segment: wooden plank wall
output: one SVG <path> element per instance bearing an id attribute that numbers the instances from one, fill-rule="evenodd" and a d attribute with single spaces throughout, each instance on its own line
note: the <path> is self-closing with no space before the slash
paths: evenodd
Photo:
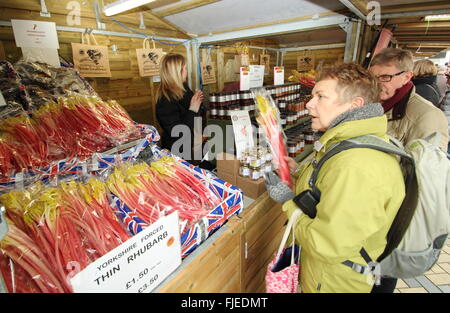
<path id="1" fill-rule="evenodd" d="M 141 78 L 139 74 L 136 57 L 136 48 L 142 48 L 143 39 L 125 37 L 94 35 L 99 44 L 108 46 L 112 78 L 89 78 L 90 83 L 103 99 L 116 99 L 137 122 L 150 124 L 158 126 L 154 115 L 155 93 L 158 83 L 154 83 L 149 77 Z M 96 29 L 95 13 L 93 7 L 93 0 L 77 0 L 81 4 L 81 25 L 71 25 L 66 15 L 71 11 L 66 8 L 70 0 L 46 0 L 47 8 L 51 15 L 50 19 L 39 15 L 40 8 L 39 1 L 28 0 L 11 1 L 7 0 L 0 3 L 0 20 L 5 21 L 12 19 L 25 19 L 55 22 L 59 26 L 67 26 L 79 28 L 85 28 L 89 27 Z M 139 29 L 139 19 L 136 13 L 121 15 L 114 18 L 126 25 L 126 26 L 149 35 L 177 38 L 188 38 L 187 36 L 149 13 L 145 11 L 144 20 L 147 28 L 143 30 Z M 4 48 L 7 61 L 16 62 L 21 56 L 21 50 L 15 46 L 14 36 L 10 27 L 0 27 L 0 40 Z M 81 42 L 81 33 L 58 31 L 60 46 L 59 54 L 65 59 L 72 62 L 71 42 Z M 117 24 L 109 18 L 102 15 L 102 20 L 106 25 L 106 30 L 125 33 L 132 33 Z M 186 56 L 186 50 L 183 44 L 175 47 L 156 42 L 156 47 L 161 48 L 166 52 L 173 52 L 182 54 Z M 119 49 L 114 53 L 111 48 L 114 44 Z"/>
<path id="2" fill-rule="evenodd" d="M 207 95 L 211 92 L 220 92 L 228 84 L 239 81 L 239 74 L 236 74 L 234 70 L 235 60 L 235 56 L 238 50 L 234 47 L 222 47 L 220 48 L 214 48 L 210 49 L 204 48 L 200 49 L 200 56 L 201 62 L 209 59 L 214 62 L 216 62 L 216 74 L 217 82 L 214 84 L 203 85 L 203 90 Z M 266 54 L 270 55 L 270 69 L 267 75 L 264 76 L 264 84 L 269 85 L 273 84 L 273 67 L 277 65 L 277 51 L 265 50 Z M 251 48 L 249 49 L 250 65 L 259 65 L 260 59 L 260 55 L 264 53 L 264 50 Z M 266 45 L 259 43 L 251 43 L 251 45 L 262 47 Z M 267 45 L 267 47 L 273 47 L 273 45 Z"/>
<path id="3" fill-rule="evenodd" d="M 315 56 L 316 67 L 322 60 L 324 65 L 327 64 L 333 64 L 337 62 L 340 55 L 344 53 L 344 48 L 336 48 L 334 49 L 312 50 L 309 51 Z M 285 68 L 285 81 L 287 81 L 288 77 L 292 75 L 292 70 L 297 70 L 297 57 L 303 55 L 305 51 L 293 51 L 291 52 L 287 52 L 284 56 L 283 60 L 283 64 Z"/>

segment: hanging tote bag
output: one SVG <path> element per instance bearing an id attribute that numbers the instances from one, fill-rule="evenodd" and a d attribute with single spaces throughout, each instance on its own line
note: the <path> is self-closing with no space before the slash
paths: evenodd
<path id="1" fill-rule="evenodd" d="M 160 75 L 160 63 L 164 55 L 163 49 L 156 48 L 154 40 L 152 38 L 153 48 L 150 49 L 149 38 L 145 38 L 143 42 L 143 49 L 136 49 L 137 61 L 139 70 L 139 74 L 141 77 L 156 76 Z"/>
<path id="2" fill-rule="evenodd" d="M 98 44 L 93 34 L 92 33 L 86 34 L 82 33 L 82 43 L 72 43 L 72 47 L 73 59 L 75 69 L 79 72 L 81 76 L 86 77 L 111 77 L 110 64 L 109 65 L 108 47 L 99 45 Z M 90 41 L 91 37 L 93 41 L 92 45 Z M 85 44 L 85 36 L 87 42 Z"/>
<path id="3" fill-rule="evenodd" d="M 298 288 L 299 270 L 300 249 L 299 245 L 295 245 L 294 226 L 298 216 L 302 213 L 301 210 L 296 210 L 291 217 L 284 233 L 277 253 L 274 258 L 268 266 L 266 276 L 266 293 L 296 293 Z M 284 248 L 288 238 L 289 234 L 292 230 L 292 244 L 289 248 Z"/>

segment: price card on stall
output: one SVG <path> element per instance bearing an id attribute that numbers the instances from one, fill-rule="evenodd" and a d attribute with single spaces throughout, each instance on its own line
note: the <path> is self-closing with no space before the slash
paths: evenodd
<path id="1" fill-rule="evenodd" d="M 148 293 L 154 289 L 181 264 L 181 249 L 178 212 L 173 213 L 160 219 L 130 239 L 89 265 L 70 279 L 74 292 L 89 293 L 101 293 L 105 292 L 122 293 Z"/>
<path id="2" fill-rule="evenodd" d="M 237 158 L 240 158 L 242 154 L 246 149 L 254 146 L 253 131 L 249 114 L 248 110 L 237 110 L 232 112 L 231 118 L 233 126 L 233 130 L 235 138 L 236 152 Z"/>
<path id="3" fill-rule="evenodd" d="M 47 22 L 28 20 L 17 20 L 13 19 L 11 22 L 13 29 L 16 45 L 18 47 L 31 47 L 38 48 L 55 49 L 59 49 L 59 44 L 57 35 L 56 24 L 53 22 Z"/>
<path id="4" fill-rule="evenodd" d="M 274 69 L 274 85 L 283 85 L 284 83 L 284 67 L 282 66 L 275 66 Z"/>
<path id="5" fill-rule="evenodd" d="M 250 68 L 248 67 L 240 67 L 240 90 L 242 91 L 251 89 L 250 88 Z"/>
<path id="6" fill-rule="evenodd" d="M 264 65 L 251 65 L 249 66 L 250 70 L 250 88 L 255 88 L 262 87 L 264 82 Z"/>

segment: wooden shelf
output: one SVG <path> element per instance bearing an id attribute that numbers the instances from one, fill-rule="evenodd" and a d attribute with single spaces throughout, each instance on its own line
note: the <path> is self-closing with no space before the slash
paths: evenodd
<path id="1" fill-rule="evenodd" d="M 283 130 L 286 131 L 289 129 L 301 124 L 302 124 L 311 119 L 311 118 L 308 114 L 308 116 L 303 117 L 298 120 L 297 121 L 295 124 L 284 127 Z"/>
<path id="2" fill-rule="evenodd" d="M 299 155 L 294 158 L 298 163 L 302 161 L 304 159 L 310 154 L 312 153 L 313 149 L 313 145 L 311 144 L 306 144 L 305 147 L 304 151 L 302 151 Z"/>

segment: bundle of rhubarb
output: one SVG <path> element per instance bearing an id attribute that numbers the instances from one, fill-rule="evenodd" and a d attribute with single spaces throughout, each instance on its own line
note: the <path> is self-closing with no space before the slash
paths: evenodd
<path id="1" fill-rule="evenodd" d="M 123 166 L 115 169 L 108 179 L 108 186 L 112 193 L 116 195 L 120 200 L 126 204 L 132 215 L 137 217 L 144 222 L 147 226 L 152 224 L 162 216 L 166 216 L 176 210 L 179 212 L 180 222 L 180 233 L 182 234 L 194 224 L 209 213 L 214 208 L 221 203 L 221 199 L 212 192 L 193 174 L 172 157 L 164 157 L 150 164 L 142 163 L 133 166 L 124 164 Z M 124 212 L 125 215 L 130 212 Z"/>
<path id="2" fill-rule="evenodd" d="M 0 140 L 5 144 L 0 151 L 0 159 L 10 161 L 5 164 L 11 164 L 15 170 L 38 168 L 43 167 L 48 165 L 48 146 L 46 142 L 46 138 L 40 133 L 39 128 L 35 120 L 31 119 L 27 115 L 23 114 L 18 116 L 5 119 L 0 125 L 0 129 L 3 133 Z M 1 172 L 2 176 L 6 176 L 12 172 L 9 168 L 9 171 Z"/>
<path id="3" fill-rule="evenodd" d="M 104 151 L 128 141 L 141 137 L 140 132 L 133 121 L 122 107 L 116 101 L 109 101 L 105 102 L 98 98 L 90 97 L 71 97 L 69 98 L 60 98 L 58 102 L 50 102 L 35 111 L 32 118 L 24 114 L 19 116 L 7 118 L 0 123 L 0 141 L 5 144 L 0 149 L 0 160 L 6 160 L 0 164 L 0 178 L 7 178 L 15 171 L 31 170 L 48 166 L 50 162 L 67 158 L 77 157 L 83 161 L 94 153 Z"/>
<path id="4" fill-rule="evenodd" d="M 317 73 L 314 69 L 307 72 L 299 72 L 295 70 L 292 71 L 293 76 L 292 74 L 289 78 L 289 81 L 296 82 L 298 82 L 302 84 L 310 87 L 314 87 L 315 85 L 315 78 Z"/>
<path id="5" fill-rule="evenodd" d="M 9 292 L 43 292 L 47 293 L 62 292 L 72 292 L 70 279 L 89 264 L 127 240 L 131 237 L 115 214 L 109 203 L 109 195 L 105 184 L 96 179 L 92 179 L 85 184 L 78 183 L 74 181 L 61 183 L 58 187 L 44 188 L 41 184 L 37 184 L 22 192 L 11 192 L 0 196 L 0 203 L 6 207 L 6 213 L 9 230 L 7 235 L 0 243 L 0 271 L 4 279 Z"/>
<path id="6" fill-rule="evenodd" d="M 263 88 L 259 88 L 255 89 L 251 89 L 257 106 L 258 115 L 256 119 L 263 129 L 272 153 L 273 161 L 272 161 L 277 169 L 277 172 L 281 180 L 291 187 L 291 178 L 289 168 L 285 157 L 288 157 L 285 141 L 285 135 L 282 129 L 280 122 L 279 112 L 268 92 Z"/>

